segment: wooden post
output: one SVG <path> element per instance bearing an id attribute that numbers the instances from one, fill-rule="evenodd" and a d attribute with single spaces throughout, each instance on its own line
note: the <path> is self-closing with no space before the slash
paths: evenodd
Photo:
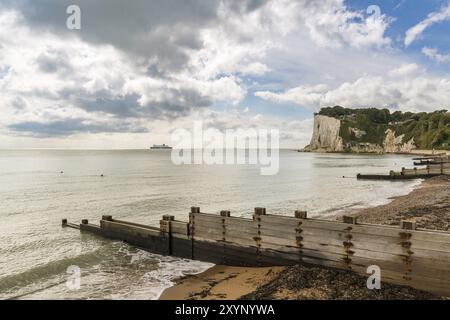
<path id="1" fill-rule="evenodd" d="M 113 220 L 112 216 L 110 215 L 103 215 L 102 218 L 102 220 L 111 221 Z"/>
<path id="2" fill-rule="evenodd" d="M 357 217 L 345 216 L 343 216 L 343 222 L 348 224 L 352 224 L 356 225 L 357 223 Z"/>
<path id="3" fill-rule="evenodd" d="M 253 239 L 255 242 L 257 248 L 256 250 L 258 264 L 261 260 L 261 221 L 261 216 L 266 215 L 266 208 L 256 207 L 254 210 L 253 220 L 258 223 L 257 224 L 257 234 Z"/>
<path id="4" fill-rule="evenodd" d="M 303 219 L 307 219 L 307 211 L 303 211 L 297 210 L 295 212 L 295 218 Z"/>
<path id="5" fill-rule="evenodd" d="M 226 217 L 230 217 L 231 215 L 230 211 L 226 210 L 222 210 L 221 212 L 220 210 L 220 215 L 222 218 L 222 241 L 226 242 L 226 230 L 227 232 L 226 223 Z M 224 253 L 225 256 L 225 242 L 223 247 Z"/>
<path id="6" fill-rule="evenodd" d="M 161 221 L 160 219 L 160 228 L 161 232 L 165 233 L 170 235 L 171 231 L 171 221 L 174 221 L 175 219 L 176 218 L 172 215 L 164 215 L 162 219 Z"/>
<path id="7" fill-rule="evenodd" d="M 225 217 L 229 217 L 231 216 L 231 212 L 229 211 L 224 210 L 220 212 L 220 216 Z"/>
<path id="8" fill-rule="evenodd" d="M 62 219 L 62 226 L 67 226 L 67 219 Z"/>
<path id="9" fill-rule="evenodd" d="M 266 215 L 266 208 L 264 208 L 256 207 L 254 210 L 254 212 L 256 216 L 261 215 Z"/>
<path id="10" fill-rule="evenodd" d="M 200 207 L 191 207 L 191 213 L 200 213 Z"/>
<path id="11" fill-rule="evenodd" d="M 391 177 L 395 176 L 395 173 L 392 169 L 389 173 L 389 174 Z"/>
<path id="12" fill-rule="evenodd" d="M 87 225 L 88 223 L 88 219 L 84 219 L 82 220 L 82 224 L 83 224 Z"/>
<path id="13" fill-rule="evenodd" d="M 404 175 L 405 173 L 405 169 L 406 168 L 402 167 L 401 175 Z"/>
<path id="14" fill-rule="evenodd" d="M 176 218 L 172 215 L 164 215 L 163 218 L 164 221 L 174 221 L 175 219 Z"/>
<path id="15" fill-rule="evenodd" d="M 400 225 L 401 227 L 401 229 L 410 230 L 416 230 L 416 223 L 414 222 L 408 221 L 404 221 L 402 220 Z"/>

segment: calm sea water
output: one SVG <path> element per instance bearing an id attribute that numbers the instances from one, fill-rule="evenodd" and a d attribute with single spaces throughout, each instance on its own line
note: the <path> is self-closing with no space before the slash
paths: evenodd
<path id="1" fill-rule="evenodd" d="M 200 206 L 203 212 L 215 213 L 221 210 L 231 210 L 233 215 L 250 217 L 254 207 L 265 207 L 270 214 L 291 215 L 298 209 L 307 210 L 310 216 L 326 218 L 348 209 L 371 206 L 388 202 L 390 197 L 407 194 L 419 182 L 358 181 L 354 178 L 358 172 L 373 173 L 385 173 L 391 169 L 411 165 L 411 157 L 298 153 L 286 150 L 280 152 L 280 170 L 277 176 L 261 176 L 258 167 L 249 165 L 231 166 L 174 166 L 170 160 L 170 151 L 34 151 L 0 151 L 0 298 L 41 299 L 45 298 L 60 299 L 154 299 L 178 277 L 204 271 L 210 264 L 156 255 L 116 242 L 103 239 L 71 229 L 63 229 L 60 225 L 61 219 L 67 218 L 74 223 L 86 218 L 95 223 L 104 214 L 145 224 L 158 225 L 162 214 L 174 214 L 180 220 L 187 220 L 190 206 Z M 81 269 L 81 286 L 79 290 L 70 290 L 65 283 L 71 278 L 66 269 L 73 264 Z"/>

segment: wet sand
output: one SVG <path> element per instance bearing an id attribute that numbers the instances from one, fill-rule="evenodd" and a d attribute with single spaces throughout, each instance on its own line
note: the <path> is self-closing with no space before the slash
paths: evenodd
<path id="1" fill-rule="evenodd" d="M 327 300 L 334 299 L 433 299 L 439 298 L 429 293 L 407 287 L 383 283 L 382 290 L 368 290 L 365 285 L 367 278 L 345 271 L 318 267 L 297 265 L 290 267 L 256 268 L 241 268 L 222 266 L 216 266 L 199 275 L 183 278 L 173 287 L 168 289 L 162 294 L 161 299 L 242 299 L 288 299 L 292 300 L 313 299 Z M 358 221 L 367 223 L 395 225 L 400 224 L 401 220 L 415 221 L 420 228 L 447 230 L 450 219 L 450 177 L 441 176 L 426 180 L 419 187 L 406 196 L 396 198 L 388 204 L 360 210 L 350 214 L 358 217 Z"/>
<path id="2" fill-rule="evenodd" d="M 188 276 L 177 281 L 176 285 L 165 290 L 161 295 L 160 300 L 236 300 L 243 296 L 256 290 L 259 285 L 269 282 L 275 278 L 283 269 L 282 267 L 254 268 L 234 267 L 217 265 L 202 273 L 197 275 Z"/>

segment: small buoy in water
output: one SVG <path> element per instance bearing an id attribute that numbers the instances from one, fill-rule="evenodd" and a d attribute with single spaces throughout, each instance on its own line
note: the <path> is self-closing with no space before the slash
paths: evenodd
<path id="1" fill-rule="evenodd" d="M 62 174 L 65 172 L 61 171 L 59 172 Z"/>
<path id="2" fill-rule="evenodd" d="M 104 174 L 99 175 L 102 177 L 104 177 Z"/>

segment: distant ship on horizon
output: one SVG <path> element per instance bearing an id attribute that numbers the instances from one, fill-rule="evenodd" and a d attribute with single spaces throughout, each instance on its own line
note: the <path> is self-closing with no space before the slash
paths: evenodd
<path id="1" fill-rule="evenodd" d="M 165 144 L 159 145 L 155 145 L 155 144 L 149 149 L 156 150 L 170 150 L 173 148 Z"/>

